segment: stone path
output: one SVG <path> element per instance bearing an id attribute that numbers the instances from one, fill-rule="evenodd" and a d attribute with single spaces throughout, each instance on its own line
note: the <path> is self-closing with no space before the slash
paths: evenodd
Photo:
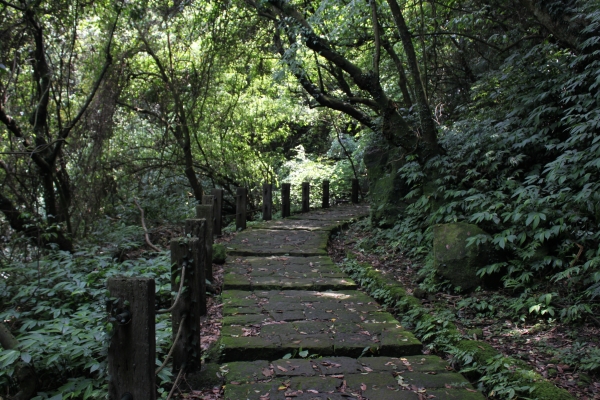
<path id="1" fill-rule="evenodd" d="M 287 219 L 262 223 L 240 233 L 228 245 L 228 259 L 225 270 L 223 293 L 222 366 L 226 381 L 225 398 L 229 400 L 260 399 L 346 399 L 351 398 L 376 400 L 399 399 L 484 399 L 460 374 L 449 372 L 450 368 L 440 358 L 421 355 L 422 345 L 409 331 L 404 330 L 391 314 L 383 310 L 372 298 L 357 290 L 357 284 L 337 268 L 327 255 L 326 246 L 331 233 L 353 220 L 368 215 L 368 207 L 348 205 L 299 215 Z"/>

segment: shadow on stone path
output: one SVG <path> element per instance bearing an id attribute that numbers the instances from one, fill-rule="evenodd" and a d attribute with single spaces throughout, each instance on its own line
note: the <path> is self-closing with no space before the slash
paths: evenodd
<path id="1" fill-rule="evenodd" d="M 404 399 L 484 399 L 461 374 L 453 373 L 441 358 L 421 355 L 422 345 L 409 331 L 404 330 L 391 314 L 383 310 L 375 300 L 358 290 L 355 282 L 342 272 L 327 255 L 326 247 L 330 234 L 353 220 L 368 215 L 369 209 L 365 206 L 348 205 L 297 215 L 287 219 L 261 223 L 237 235 L 228 245 L 228 255 L 223 286 L 222 369 L 226 374 L 225 398 L 231 400 L 258 399 L 346 399 L 350 398 L 375 400 Z"/>

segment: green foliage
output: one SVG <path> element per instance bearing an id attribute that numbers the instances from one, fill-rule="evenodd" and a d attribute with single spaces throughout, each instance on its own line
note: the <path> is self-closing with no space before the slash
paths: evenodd
<path id="1" fill-rule="evenodd" d="M 489 233 L 491 237 L 472 237 L 471 244 L 489 240 L 504 259 L 479 270 L 480 275 L 502 273 L 505 287 L 520 295 L 510 307 L 520 317 L 538 315 L 570 321 L 580 319 L 598 309 L 592 302 L 600 293 L 600 232 L 598 223 L 600 216 L 600 142 L 598 135 L 600 116 L 597 105 L 600 97 L 595 89 L 600 63 L 584 50 L 598 37 L 590 32 L 590 38 L 580 54 L 573 54 L 547 42 L 512 52 L 498 69 L 487 72 L 472 88 L 472 101 L 463 108 L 463 119 L 441 129 L 440 141 L 447 153 L 432 159 L 421 168 L 408 155 L 398 173 L 414 188 L 406 196 L 407 207 L 402 217 L 391 230 L 380 234 L 411 257 L 423 257 L 429 253 L 432 240 L 431 224 L 461 221 L 475 223 Z M 600 17 L 597 12 L 589 14 L 590 23 L 595 24 Z M 431 289 L 441 287 L 434 279 L 429 279 Z"/>
<path id="2" fill-rule="evenodd" d="M 103 399 L 106 392 L 106 353 L 111 327 L 107 319 L 106 306 L 107 297 L 106 280 L 113 275 L 155 277 L 157 304 L 168 304 L 171 298 L 170 269 L 170 254 L 166 251 L 151 259 L 128 260 L 118 264 L 107 249 L 90 247 L 73 254 L 65 252 L 53 252 L 37 261 L 4 265 L 1 270 L 0 291 L 0 317 L 12 330 L 20 343 L 18 350 L 5 350 L 0 353 L 0 381 L 3 386 L 9 386 L 15 363 L 20 360 L 34 363 L 44 389 L 35 399 L 44 399 L 61 393 L 63 398 Z M 157 320 L 157 357 L 162 360 L 171 341 L 171 334 L 167 316 L 159 316 Z M 170 381 L 170 373 L 164 369 L 159 376 L 159 381 Z"/>
<path id="3" fill-rule="evenodd" d="M 302 350 L 301 346 L 298 350 L 294 350 L 292 353 L 288 353 L 283 356 L 282 359 L 303 358 L 307 359 L 305 358 L 312 359 L 321 357 L 317 354 L 310 354 L 308 350 Z"/>
<path id="4" fill-rule="evenodd" d="M 301 186 L 303 182 L 310 182 L 310 208 L 320 208 L 322 199 L 322 184 L 323 180 L 329 180 L 330 201 L 333 205 L 337 201 L 348 201 L 351 191 L 351 181 L 354 177 L 354 172 L 351 163 L 345 158 L 335 161 L 325 158 L 310 156 L 306 154 L 302 146 L 297 146 L 296 151 L 296 156 L 283 164 L 279 172 L 282 181 L 291 184 L 292 189 L 290 195 L 292 210 L 299 210 L 301 206 Z M 339 157 L 337 139 L 333 139 L 329 153 L 334 159 Z M 346 149 L 352 155 L 351 151 L 356 152 L 360 151 L 359 144 L 351 140 L 345 139 L 354 144 Z M 355 165 L 361 163 L 357 160 Z"/>

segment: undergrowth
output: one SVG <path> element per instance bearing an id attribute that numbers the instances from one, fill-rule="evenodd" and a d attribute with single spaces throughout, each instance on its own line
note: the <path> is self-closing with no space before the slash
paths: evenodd
<path id="1" fill-rule="evenodd" d="M 170 252 L 163 251 L 150 258 L 142 258 L 118 262 L 113 248 L 89 245 L 73 254 L 55 251 L 36 259 L 25 262 L 15 261 L 2 265 L 0 281 L 0 318 L 15 335 L 20 344 L 18 350 L 4 350 L 0 352 L 0 387 L 13 389 L 13 377 L 15 364 L 20 360 L 34 365 L 42 389 L 34 399 L 104 399 L 107 392 L 106 354 L 111 326 L 107 318 L 106 303 L 109 297 L 106 288 L 107 279 L 117 275 L 155 278 L 156 282 L 157 307 L 163 307 L 171 302 L 171 271 Z M 172 336 L 169 315 L 157 315 L 156 327 L 157 363 L 164 358 L 172 340 Z M 112 231 L 121 231 L 121 247 L 134 248 L 141 245 L 140 228 L 122 227 Z M 163 384 L 171 382 L 171 372 L 164 368 L 158 375 L 157 381 Z M 165 397 L 164 389 L 159 389 L 160 393 Z"/>
<path id="2" fill-rule="evenodd" d="M 473 86 L 471 103 L 464 106 L 463 119 L 441 128 L 440 142 L 445 154 L 434 157 L 421 167 L 415 155 L 407 154 L 398 173 L 413 188 L 404 198 L 405 209 L 396 221 L 378 221 L 393 228 L 378 230 L 378 237 L 411 258 L 425 261 L 423 289 L 434 292 L 453 290 L 448 283 L 437 279 L 432 257 L 433 225 L 459 222 L 475 223 L 487 233 L 469 238 L 470 247 L 487 242 L 499 259 L 480 268 L 478 276 L 501 274 L 503 287 L 515 295 L 504 303 L 517 318 L 523 320 L 530 317 L 553 318 L 566 322 L 596 319 L 600 311 L 600 139 L 600 94 L 597 78 L 600 74 L 600 64 L 595 47 L 600 40 L 597 28 L 600 24 L 600 14 L 590 6 L 588 37 L 577 54 L 545 41 L 528 50 L 518 51 L 505 60 L 501 68 L 488 73 Z"/>

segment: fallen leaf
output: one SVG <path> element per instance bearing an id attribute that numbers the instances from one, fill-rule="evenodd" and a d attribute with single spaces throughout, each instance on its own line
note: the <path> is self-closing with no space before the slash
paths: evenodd
<path id="1" fill-rule="evenodd" d="M 262 370 L 262 374 L 266 377 L 269 377 L 273 375 L 273 371 L 269 368 L 265 368 Z"/>
<path id="2" fill-rule="evenodd" d="M 277 365 L 277 367 L 280 371 L 287 372 L 289 371 L 285 368 L 281 366 Z"/>
<path id="3" fill-rule="evenodd" d="M 367 390 L 367 386 L 363 383 L 362 382 L 360 387 L 362 391 L 366 391 Z"/>

